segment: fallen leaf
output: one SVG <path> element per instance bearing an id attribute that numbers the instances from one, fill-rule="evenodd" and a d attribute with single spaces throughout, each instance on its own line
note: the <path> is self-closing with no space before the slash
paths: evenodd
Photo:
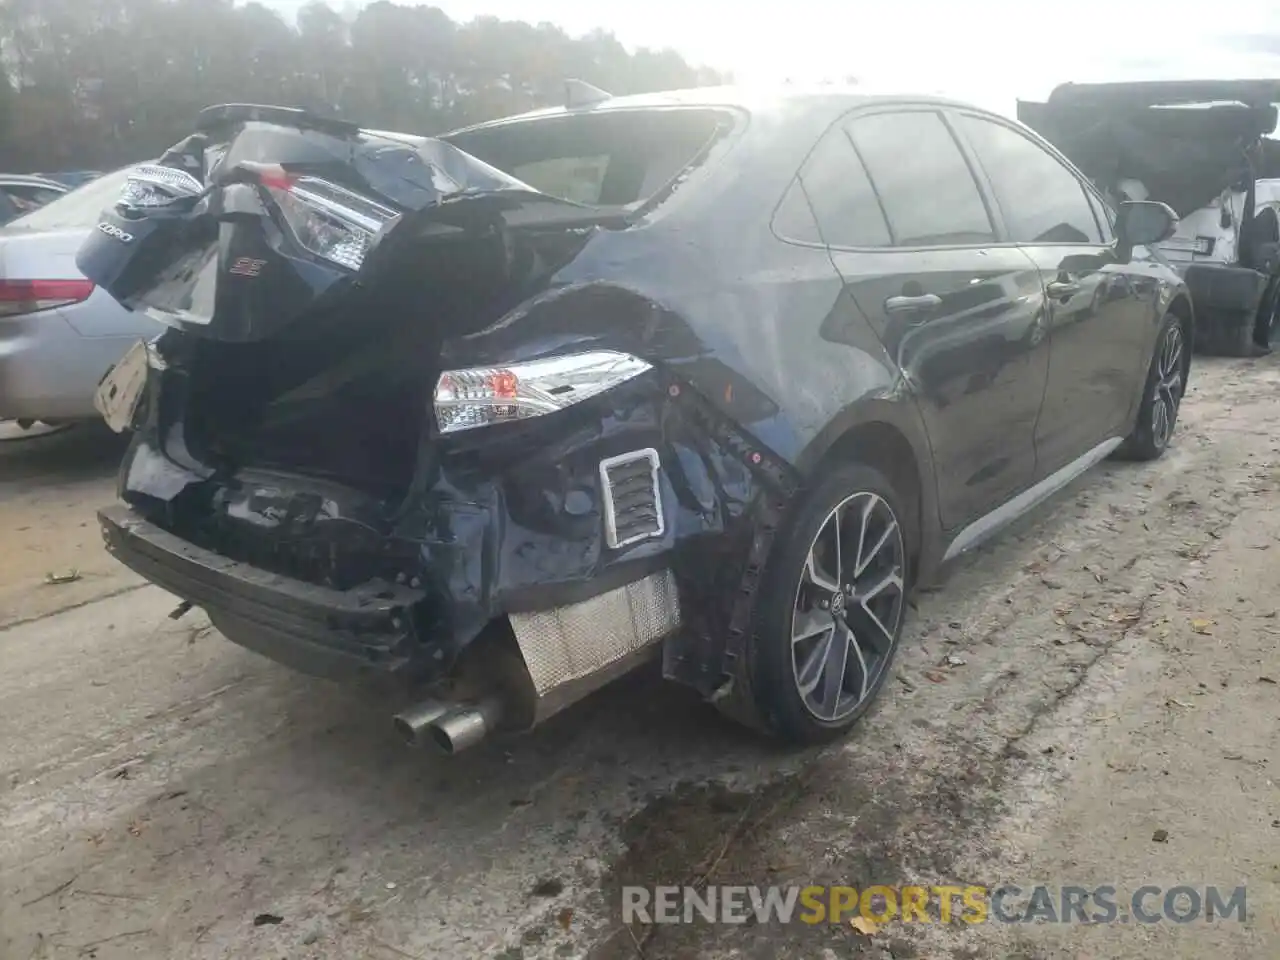
<path id="1" fill-rule="evenodd" d="M 269 913 L 260 913 L 253 918 L 253 926 L 276 925 L 283 923 L 283 917 Z"/>
<path id="2" fill-rule="evenodd" d="M 73 582 L 81 579 L 81 573 L 75 568 L 64 571 L 52 572 L 46 573 L 45 579 L 45 583 L 51 585 L 63 584 Z"/>
<path id="3" fill-rule="evenodd" d="M 850 922 L 851 927 L 866 936 L 871 937 L 877 933 L 879 928 L 875 923 L 861 916 L 856 916 Z"/>
<path id="4" fill-rule="evenodd" d="M 1167 843 L 1169 835 L 1166 829 L 1156 829 L 1152 836 L 1152 841 L 1158 843 Z"/>
<path id="5" fill-rule="evenodd" d="M 1213 624 L 1212 620 L 1200 618 L 1196 618 L 1191 620 L 1190 624 L 1193 631 L 1199 634 L 1210 634 L 1210 628 Z"/>
<path id="6" fill-rule="evenodd" d="M 572 908 L 564 908 L 557 914 L 557 921 L 563 930 L 569 930 L 574 914 Z"/>
<path id="7" fill-rule="evenodd" d="M 936 671 L 924 671 L 923 674 L 927 679 L 934 683 L 942 683 L 946 682 L 946 676 Z"/>

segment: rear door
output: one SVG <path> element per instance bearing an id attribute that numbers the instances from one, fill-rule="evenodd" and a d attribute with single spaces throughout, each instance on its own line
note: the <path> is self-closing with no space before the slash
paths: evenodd
<path id="1" fill-rule="evenodd" d="M 801 173 L 806 190 L 853 305 L 871 323 L 919 404 L 938 470 L 939 508 L 943 525 L 952 530 L 984 514 L 1033 481 L 1035 471 L 1034 431 L 1046 384 L 1048 358 L 1043 336 L 1042 292 L 1037 268 L 1017 246 L 1001 244 L 997 223 L 946 120 L 936 108 L 905 106 L 854 115 L 827 134 Z"/>
<path id="2" fill-rule="evenodd" d="M 1145 366 L 1149 332 L 1143 298 L 1139 297 L 1127 270 L 1111 257 L 1109 224 L 1099 220 L 1085 184 L 1071 168 L 1012 124 L 986 114 L 959 112 L 956 125 L 976 155 L 978 165 L 986 175 L 1010 235 L 1039 266 L 1049 304 L 1050 362 L 1044 408 L 1035 437 L 1041 477 L 1049 474 L 1081 456 L 1106 439 L 1128 434 Z"/>

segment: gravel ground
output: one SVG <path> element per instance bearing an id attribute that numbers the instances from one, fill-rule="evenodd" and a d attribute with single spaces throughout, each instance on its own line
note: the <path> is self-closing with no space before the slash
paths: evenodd
<path id="1" fill-rule="evenodd" d="M 646 674 L 614 685 L 525 738 L 491 743 L 452 760 L 406 750 L 393 736 L 386 702 L 295 675 L 222 640 L 197 613 L 170 622 L 173 599 L 114 564 L 101 549 L 91 510 L 112 498 L 114 439 L 80 432 L 0 447 L 0 864 L 0 957 L 385 958 L 875 958 L 1257 958 L 1280 956 L 1280 795 L 1273 780 L 1280 757 L 1280 590 L 1280 514 L 1271 512 L 1279 482 L 1280 357 L 1257 362 L 1199 360 L 1174 448 L 1156 465 L 1105 464 L 960 567 L 944 588 L 919 596 L 896 678 L 854 737 L 826 750 L 788 754 L 738 729 L 692 698 Z M 1248 884 L 1247 922 L 1140 925 L 891 924 L 868 935 L 847 925 L 620 925 L 620 885 L 684 883 L 900 885 L 904 883 Z M 46 584 L 46 574 L 74 571 L 74 582 Z"/>

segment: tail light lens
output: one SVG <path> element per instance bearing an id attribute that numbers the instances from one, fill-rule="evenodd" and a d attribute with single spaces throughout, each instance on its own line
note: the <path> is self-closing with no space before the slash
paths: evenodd
<path id="1" fill-rule="evenodd" d="M 94 285 L 90 280 L 12 280 L 0 279 L 0 317 L 23 315 L 56 308 L 84 301 L 93 293 Z"/>
<path id="2" fill-rule="evenodd" d="M 145 164 L 134 168 L 129 172 L 118 203 L 126 207 L 141 208 L 165 206 L 180 199 L 199 196 L 204 191 L 204 187 L 199 180 L 182 170 L 155 164 Z"/>
<path id="3" fill-rule="evenodd" d="M 380 231 L 399 218 L 398 212 L 362 195 L 325 180 L 306 176 L 296 177 L 282 173 L 261 175 L 262 184 L 275 201 L 294 236 L 305 249 L 351 271 L 358 271 L 371 244 Z"/>
<path id="4" fill-rule="evenodd" d="M 439 377 L 434 396 L 435 413 L 440 432 L 445 434 L 496 423 L 516 421 L 555 412 L 611 389 L 651 369 L 650 363 L 630 355 L 603 350 L 510 364 L 506 367 L 476 368 L 446 371 Z"/>

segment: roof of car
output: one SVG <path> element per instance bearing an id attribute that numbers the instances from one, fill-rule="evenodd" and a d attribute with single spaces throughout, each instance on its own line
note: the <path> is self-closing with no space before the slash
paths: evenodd
<path id="1" fill-rule="evenodd" d="M 969 105 L 937 95 L 856 85 L 793 86 L 786 85 L 752 86 L 740 85 L 705 87 L 612 97 L 582 106 L 545 108 L 478 124 L 453 132 L 459 133 L 539 118 L 615 110 L 680 107 L 736 108 L 752 112 L 793 103 L 811 106 L 824 105 L 834 110 L 849 109 L 861 103 L 879 100 L 909 100 L 917 102 L 932 102 L 944 105 Z"/>
<path id="2" fill-rule="evenodd" d="M 66 191 L 66 185 L 57 182 L 43 177 L 31 175 L 0 173 L 0 182 L 12 185 L 26 185 L 39 186 Z"/>

